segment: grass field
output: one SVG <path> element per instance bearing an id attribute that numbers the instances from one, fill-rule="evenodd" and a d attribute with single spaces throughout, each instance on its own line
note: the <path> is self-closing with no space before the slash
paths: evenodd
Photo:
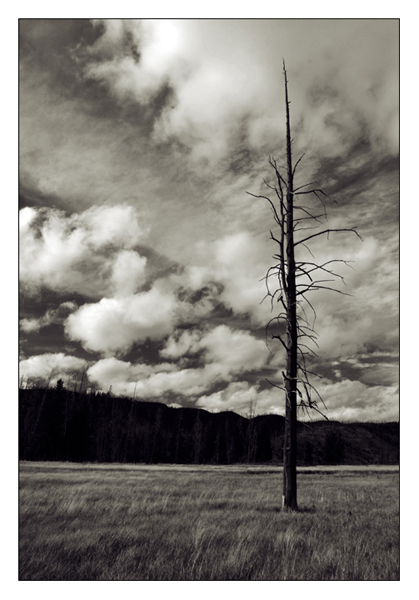
<path id="1" fill-rule="evenodd" d="M 121 465 L 85 465 L 70 463 L 20 463 L 20 545 L 19 580 L 399 580 L 399 473 L 393 469 L 305 469 L 299 473 L 299 513 L 281 512 L 281 469 L 269 467 L 201 467 Z"/>

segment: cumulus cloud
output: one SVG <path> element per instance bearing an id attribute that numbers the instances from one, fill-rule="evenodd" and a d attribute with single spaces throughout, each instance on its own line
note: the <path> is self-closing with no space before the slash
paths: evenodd
<path id="1" fill-rule="evenodd" d="M 65 355 L 64 353 L 47 353 L 42 355 L 32 356 L 20 362 L 20 377 L 25 379 L 26 381 L 31 380 L 38 382 L 44 383 L 57 380 L 61 378 L 66 383 L 71 380 L 81 371 L 85 369 L 88 363 L 83 359 L 72 356 Z"/>
<path id="2" fill-rule="evenodd" d="M 201 351 L 205 351 L 205 360 L 210 363 L 219 364 L 219 368 L 235 373 L 260 369 L 268 359 L 269 352 L 264 341 L 255 339 L 248 331 L 233 330 L 226 325 L 220 325 L 205 333 L 201 333 L 197 330 L 185 331 L 179 336 L 171 336 L 162 350 L 161 355 L 168 358 L 179 358 L 187 354 L 195 354 Z"/>
<path id="3" fill-rule="evenodd" d="M 220 325 L 212 330 L 201 339 L 200 346 L 206 349 L 206 357 L 210 362 L 219 364 L 235 373 L 260 369 L 265 363 L 269 355 L 269 352 L 264 341 L 255 339 L 249 332 L 241 331 L 234 331 L 226 325 Z"/>
<path id="4" fill-rule="evenodd" d="M 171 335 L 161 353 L 163 359 L 177 360 L 177 363 L 163 363 L 155 365 L 134 364 L 111 357 L 100 360 L 88 369 L 89 379 L 105 390 L 111 385 L 115 393 L 131 394 L 134 382 L 137 397 L 154 398 L 168 393 L 181 395 L 192 398 L 203 393 L 217 383 L 230 382 L 240 374 L 260 369 L 267 360 L 269 353 L 264 343 L 253 338 L 248 332 L 234 331 L 223 324 L 208 332 L 185 331 L 180 335 Z M 204 351 L 205 357 L 204 365 L 197 368 L 183 368 L 181 359 L 186 355 Z"/>
<path id="5" fill-rule="evenodd" d="M 193 397 L 202 393 L 216 382 L 225 381 L 225 373 L 218 366 L 209 364 L 202 368 L 188 369 L 178 369 L 176 365 L 168 363 L 163 363 L 154 366 L 138 365 L 110 357 L 99 361 L 89 368 L 87 373 L 90 380 L 102 389 L 109 389 L 110 384 L 114 393 L 124 395 L 133 395 L 135 389 L 136 398 L 155 398 L 162 399 L 165 394 Z"/>
<path id="6" fill-rule="evenodd" d="M 197 396 L 213 385 L 217 382 L 224 381 L 229 376 L 224 370 L 219 368 L 219 365 L 207 364 L 201 368 L 182 369 L 170 372 L 162 372 L 154 374 L 147 379 L 139 382 L 137 389 L 142 396 L 147 397 L 158 397 L 167 393 L 189 397 Z"/>
<path id="7" fill-rule="evenodd" d="M 172 333 L 177 324 L 196 321 L 211 313 L 216 303 L 221 302 L 236 313 L 249 312 L 264 323 L 266 313 L 258 305 L 263 295 L 263 286 L 258 279 L 260 249 L 248 233 L 242 232 L 216 241 L 205 250 L 201 248 L 203 262 L 205 253 L 210 259 L 205 267 L 192 267 L 183 274 L 169 276 L 159 280 L 149 291 L 139 292 L 146 282 L 147 259 L 131 248 L 142 235 L 132 207 L 123 206 L 111 208 L 104 207 L 91 209 L 79 215 L 66 216 L 63 212 L 52 209 L 37 210 L 27 207 L 21 211 L 21 278 L 23 286 L 35 291 L 43 286 L 56 291 L 71 291 L 100 298 L 99 302 L 83 304 L 65 320 L 65 333 L 70 340 L 80 341 L 86 350 L 100 352 L 106 355 L 113 352 L 125 352 L 135 343 L 150 338 L 159 339 Z M 39 320 L 23 320 L 21 324 L 24 331 L 35 331 L 50 323 L 59 314 L 50 312 Z M 199 298 L 193 298 L 194 292 L 199 292 Z M 184 288 L 183 299 L 178 293 Z"/>
<path id="8" fill-rule="evenodd" d="M 138 382 L 145 380 L 160 372 L 169 373 L 177 368 L 169 363 L 162 363 L 159 365 L 151 366 L 143 364 L 135 364 L 112 357 L 99 360 L 88 368 L 87 373 L 89 380 L 102 390 L 107 391 L 112 386 L 112 391 L 118 395 L 132 396 L 136 391 L 136 397 L 142 397 L 141 386 L 137 389 Z"/>
<path id="9" fill-rule="evenodd" d="M 123 292 L 127 291 L 131 292 L 143 284 L 146 258 L 139 255 L 131 249 L 145 237 L 146 228 L 140 227 L 134 207 L 125 205 L 111 207 L 103 206 L 93 207 L 81 213 L 67 214 L 63 211 L 51 208 L 39 208 L 25 207 L 20 212 L 20 281 L 26 292 L 38 291 L 42 287 L 61 292 L 75 292 L 92 297 L 98 297 L 112 291 Z"/>
<path id="10" fill-rule="evenodd" d="M 82 342 L 84 349 L 104 353 L 125 352 L 134 344 L 147 338 L 160 339 L 169 334 L 180 324 L 198 322 L 210 314 L 219 303 L 239 314 L 249 312 L 256 324 L 265 324 L 270 313 L 269 303 L 259 306 L 264 294 L 264 284 L 258 280 L 260 265 L 258 261 L 264 251 L 246 231 L 223 238 L 201 249 L 201 266 L 189 266 L 183 273 L 170 275 L 157 281 L 150 290 L 140 293 L 131 293 L 143 282 L 145 262 L 134 251 L 124 250 L 115 255 L 108 289 L 112 292 L 112 297 L 103 297 L 99 302 L 86 304 L 69 316 L 65 323 L 65 332 L 69 339 Z M 206 351 L 208 356 L 225 347 L 223 359 L 226 363 L 233 362 L 236 355 L 249 367 L 252 360 L 258 365 L 266 349 L 263 342 L 258 342 L 245 333 L 231 333 L 228 327 L 219 327 L 198 343 L 199 348 Z M 191 333 L 184 333 L 181 341 L 172 339 L 165 352 L 173 357 L 180 352 L 179 348 L 192 343 Z"/>
<path id="11" fill-rule="evenodd" d="M 143 341 L 147 338 L 160 339 L 172 332 L 174 325 L 174 312 L 176 301 L 173 295 L 163 291 L 156 285 L 147 292 L 127 296 L 108 298 L 103 298 L 97 303 L 83 305 L 75 312 L 69 316 L 65 323 L 65 332 L 69 339 L 80 341 L 85 349 L 106 354 L 127 351 L 134 343 Z"/>
<path id="12" fill-rule="evenodd" d="M 120 250 L 116 255 L 112 268 L 111 281 L 114 287 L 115 294 L 125 296 L 133 294 L 144 285 L 146 278 L 146 270 L 147 259 L 136 252 L 132 250 Z"/>
<path id="13" fill-rule="evenodd" d="M 247 231 L 242 231 L 223 237 L 206 245 L 198 244 L 195 259 L 197 264 L 188 267 L 187 272 L 189 286 L 197 288 L 212 280 L 220 282 L 223 287 L 219 297 L 222 302 L 236 314 L 249 313 L 256 324 L 266 324 L 270 314 L 270 307 L 269 302 L 261 303 L 266 293 L 265 283 L 261 280 L 265 274 L 262 265 L 271 265 L 270 252 L 271 248 L 253 236 Z"/>

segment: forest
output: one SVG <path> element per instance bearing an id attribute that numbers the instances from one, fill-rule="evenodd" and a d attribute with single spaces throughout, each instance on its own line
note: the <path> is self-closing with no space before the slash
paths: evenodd
<path id="1" fill-rule="evenodd" d="M 173 408 L 162 403 L 141 401 L 106 394 L 71 391 L 59 384 L 54 388 L 19 389 L 19 460 L 115 463 L 230 464 L 283 464 L 284 417 L 272 414 L 244 417 L 231 411 L 215 413 L 195 408 Z M 297 465 L 326 465 L 399 464 L 399 423 L 343 423 L 324 420 L 297 423 Z"/>

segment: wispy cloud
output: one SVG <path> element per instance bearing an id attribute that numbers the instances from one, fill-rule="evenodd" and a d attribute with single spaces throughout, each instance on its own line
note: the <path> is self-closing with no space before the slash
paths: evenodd
<path id="1" fill-rule="evenodd" d="M 278 98 L 283 96 L 279 74 L 282 67 L 280 57 L 287 54 L 291 57 L 289 71 L 294 87 L 293 119 L 297 123 L 303 146 L 320 147 L 323 155 L 334 155 L 345 150 L 360 134 L 361 128 L 378 147 L 384 146 L 396 153 L 398 148 L 398 75 L 397 38 L 394 22 L 388 21 L 256 21 L 252 23 L 228 21 L 104 21 L 99 23 L 103 33 L 85 55 L 85 76 L 100 79 L 123 101 L 129 96 L 141 103 L 150 102 L 162 86 L 169 85 L 172 90 L 170 100 L 156 124 L 155 135 L 165 138 L 175 136 L 191 148 L 193 159 L 206 158 L 212 162 L 231 151 L 229 140 L 236 127 L 249 126 L 249 143 L 266 143 L 266 135 L 273 141 L 273 132 L 278 138 L 282 128 L 277 117 Z M 278 59 L 265 60 L 268 52 Z M 217 136 L 209 135 L 217 127 Z"/>
<path id="2" fill-rule="evenodd" d="M 21 330 L 27 333 L 39 332 L 40 329 L 54 323 L 60 324 L 64 322 L 70 312 L 74 311 L 78 308 L 76 303 L 69 301 L 61 303 L 56 309 L 49 309 L 41 318 L 24 318 L 20 320 L 20 326 Z"/>

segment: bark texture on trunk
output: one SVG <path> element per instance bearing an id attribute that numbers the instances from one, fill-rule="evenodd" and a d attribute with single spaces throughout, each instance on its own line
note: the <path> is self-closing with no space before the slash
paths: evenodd
<path id="1" fill-rule="evenodd" d="M 270 231 L 271 239 L 277 244 L 278 252 L 272 256 L 277 263 L 267 269 L 265 279 L 266 297 L 270 298 L 272 311 L 279 302 L 279 311 L 266 325 L 266 334 L 273 327 L 272 338 L 279 340 L 286 352 L 286 367 L 282 373 L 284 385 L 268 382 L 285 393 L 285 423 L 283 457 L 283 488 L 282 505 L 285 510 L 298 510 L 297 495 L 297 409 L 314 410 L 323 417 L 327 418 L 318 407 L 318 399 L 325 405 L 316 387 L 310 382 L 310 378 L 321 376 L 308 368 L 308 362 L 318 357 L 309 344 L 318 345 L 316 340 L 318 335 L 314 329 L 316 311 L 307 296 L 314 291 L 327 290 L 344 295 L 348 294 L 325 283 L 339 279 L 344 283 L 344 277 L 336 272 L 332 265 L 338 263 L 349 266 L 347 261 L 341 259 L 329 260 L 322 264 L 317 264 L 313 261 L 295 260 L 295 248 L 302 244 L 311 254 L 307 241 L 336 232 L 353 232 L 362 240 L 355 228 L 325 228 L 314 233 L 310 231 L 324 225 L 322 219 L 327 218 L 326 207 L 322 197 L 328 197 L 320 188 L 312 187 L 315 182 L 294 186 L 295 172 L 304 155 L 300 156 L 293 166 L 292 155 L 292 145 L 287 74 L 284 61 L 283 68 L 285 84 L 286 124 L 286 175 L 278 168 L 276 160 L 270 156 L 269 163 L 275 172 L 276 180 L 275 186 L 265 181 L 266 186 L 275 192 L 277 201 L 272 201 L 269 196 L 250 194 L 256 198 L 262 198 L 268 201 L 280 233 L 278 238 Z M 299 202 L 298 197 L 314 194 L 314 205 Z M 316 208 L 317 200 L 322 206 L 322 210 Z M 273 276 L 275 284 L 269 284 Z M 285 322 L 285 335 L 282 327 Z"/>
<path id="2" fill-rule="evenodd" d="M 287 366 L 285 378 L 286 400 L 286 412 L 284 442 L 283 491 L 283 509 L 298 510 L 297 495 L 296 457 L 297 443 L 297 344 L 298 340 L 297 331 L 296 279 L 295 268 L 294 243 L 293 229 L 294 225 L 293 206 L 294 197 L 292 160 L 291 133 L 287 81 L 287 76 L 284 66 L 285 86 L 286 117 L 287 155 L 287 180 L 286 213 L 286 259 L 287 267 L 285 292 L 287 311 Z"/>

